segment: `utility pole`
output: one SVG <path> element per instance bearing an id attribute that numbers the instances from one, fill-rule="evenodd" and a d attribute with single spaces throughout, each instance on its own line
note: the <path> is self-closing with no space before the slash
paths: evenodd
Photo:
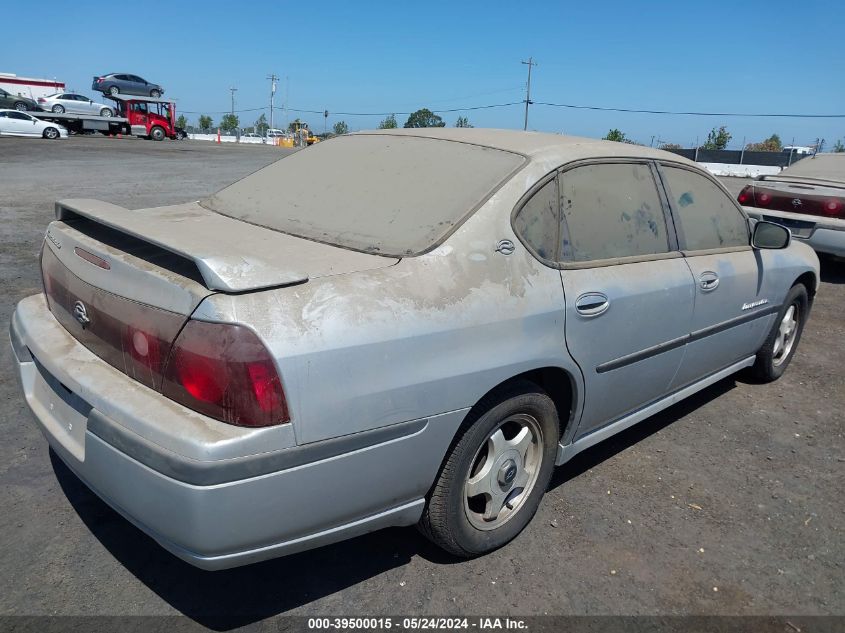
<path id="1" fill-rule="evenodd" d="M 285 96 L 284 107 L 285 127 L 285 131 L 289 125 L 288 105 L 289 87 L 289 78 L 286 74 L 285 81 Z"/>
<path id="2" fill-rule="evenodd" d="M 270 73 L 272 74 L 266 77 L 271 81 L 270 106 L 270 117 L 269 128 L 274 129 L 274 97 L 276 90 L 276 82 L 280 78 L 274 74 L 276 73 Z"/>
<path id="3" fill-rule="evenodd" d="M 530 98 L 530 94 L 531 74 L 532 66 L 538 65 L 533 61 L 533 57 L 529 57 L 529 61 L 521 61 L 521 63 L 528 66 L 528 75 L 526 89 L 525 109 L 524 126 L 524 130 L 527 130 L 528 122 L 528 118 L 529 106 L 531 103 Z"/>
<path id="4" fill-rule="evenodd" d="M 328 110 L 324 110 L 324 137 L 326 136 L 327 130 L 327 119 L 329 115 L 329 114 Z"/>
<path id="5" fill-rule="evenodd" d="M 231 113 L 234 117 L 234 94 L 238 89 L 234 87 L 230 87 L 229 89 L 231 93 Z"/>

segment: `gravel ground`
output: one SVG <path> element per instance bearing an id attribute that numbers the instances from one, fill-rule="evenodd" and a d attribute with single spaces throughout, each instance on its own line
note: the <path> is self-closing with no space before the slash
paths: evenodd
<path id="1" fill-rule="evenodd" d="M 146 615 L 183 613 L 201 624 L 222 628 L 253 623 L 278 614 L 676 614 L 845 615 L 843 516 L 845 389 L 841 360 L 845 359 L 845 265 L 824 260 L 822 286 L 796 357 L 782 380 L 763 386 L 729 378 L 585 453 L 558 470 L 535 519 L 513 543 L 481 559 L 457 562 L 432 547 L 413 529 L 391 529 L 310 552 L 226 572 L 205 573 L 175 559 L 97 499 L 50 454 L 19 393 L 6 344 L 0 350 L 0 614 Z M 60 142 L 0 138 L 0 317 L 6 323 L 17 300 L 40 290 L 36 256 L 55 198 L 96 197 L 135 209 L 196 199 L 278 158 L 284 149 L 84 137 Z M 742 182 L 730 178 L 729 187 L 739 189 Z M 224 626 L 214 617 L 231 617 Z"/>

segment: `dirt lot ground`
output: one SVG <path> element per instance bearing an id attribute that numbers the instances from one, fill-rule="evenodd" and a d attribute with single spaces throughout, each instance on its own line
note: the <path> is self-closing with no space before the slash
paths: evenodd
<path id="1" fill-rule="evenodd" d="M 558 470 L 534 521 L 516 541 L 489 556 L 470 561 L 454 561 L 433 548 L 413 529 L 387 530 L 318 550 L 226 572 L 204 573 L 175 559 L 97 499 L 49 453 L 15 384 L 8 344 L 0 344 L 0 614 L 185 614 L 199 623 L 220 626 L 214 616 L 230 615 L 229 626 L 248 624 L 278 614 L 770 614 L 845 614 L 844 568 L 845 410 L 845 266 L 824 260 L 822 286 L 798 353 L 782 381 L 762 387 L 731 378 L 598 446 Z M 62 142 L 0 138 L 0 321 L 7 323 L 16 301 L 41 289 L 36 254 L 57 197 L 95 197 L 136 208 L 196 199 L 280 157 L 278 148 L 75 137 Z"/>

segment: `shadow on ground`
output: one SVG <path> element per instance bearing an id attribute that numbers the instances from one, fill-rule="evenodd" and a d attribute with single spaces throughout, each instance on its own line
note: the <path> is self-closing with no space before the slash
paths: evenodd
<path id="1" fill-rule="evenodd" d="M 821 281 L 836 284 L 845 284 L 845 260 L 824 256 L 820 256 L 820 260 L 821 268 L 820 273 Z"/>
<path id="2" fill-rule="evenodd" d="M 202 625 L 217 630 L 237 628 L 286 612 L 408 563 L 416 555 L 436 564 L 458 564 L 462 563 L 433 546 L 412 528 L 392 528 L 314 550 L 231 570 L 208 572 L 192 567 L 168 553 L 109 507 L 85 486 L 51 450 L 50 458 L 59 484 L 83 522 L 116 559 L 147 586 L 175 609 Z M 557 488 L 606 460 L 645 439 L 734 387 L 734 379 L 728 378 L 580 454 L 555 472 L 550 488 Z"/>

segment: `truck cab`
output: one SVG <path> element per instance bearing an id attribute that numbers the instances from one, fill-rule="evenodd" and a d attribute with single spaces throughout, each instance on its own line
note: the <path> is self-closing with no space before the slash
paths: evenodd
<path id="1" fill-rule="evenodd" d="M 142 97 L 115 95 L 109 98 L 114 99 L 118 106 L 118 110 L 127 120 L 131 134 L 159 141 L 165 138 L 177 139 L 178 135 L 176 128 L 176 112 L 175 103 L 170 100 Z"/>

